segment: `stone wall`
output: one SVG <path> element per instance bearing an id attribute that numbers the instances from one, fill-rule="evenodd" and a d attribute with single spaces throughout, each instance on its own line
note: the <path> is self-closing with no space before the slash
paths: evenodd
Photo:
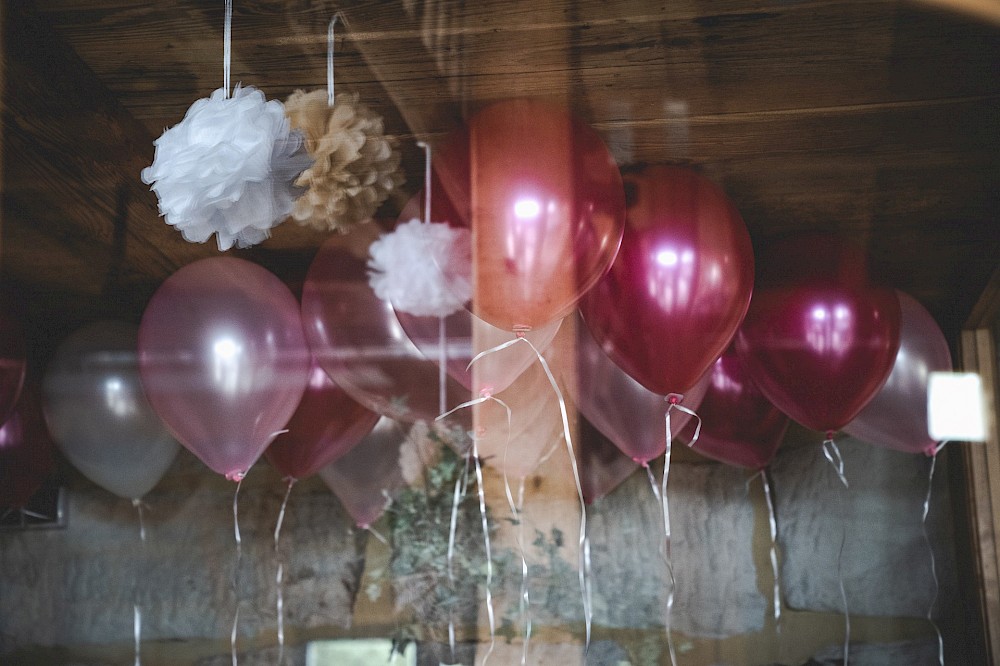
<path id="1" fill-rule="evenodd" d="M 831 663 L 841 657 L 844 623 L 840 580 L 852 614 L 851 664 L 899 664 L 937 663 L 937 638 L 927 616 L 936 592 L 928 545 L 933 548 L 938 582 L 933 617 L 946 632 L 949 663 L 961 663 L 963 635 L 949 620 L 961 616 L 946 470 L 937 469 L 925 541 L 922 517 L 930 460 L 881 449 L 848 439 L 840 441 L 850 488 L 844 489 L 810 433 L 798 432 L 779 454 L 771 473 L 775 495 L 783 604 L 779 633 L 773 617 L 769 530 L 760 482 L 741 470 L 714 463 L 672 465 L 668 492 L 672 531 L 671 561 L 676 583 L 670 626 L 679 664 Z M 147 497 L 145 545 L 139 539 L 136 509 L 69 471 L 69 514 L 65 530 L 0 532 L 0 662 L 16 664 L 131 664 L 133 653 L 133 601 L 143 609 L 143 660 L 145 664 L 229 664 L 229 635 L 237 602 L 233 579 L 236 556 L 232 519 L 233 485 L 210 473 L 185 451 L 161 484 Z M 333 495 L 317 480 L 296 485 L 284 524 L 286 663 L 303 664 L 307 641 L 358 636 L 389 636 L 411 618 L 396 616 L 390 601 L 368 598 L 371 568 L 389 552 L 368 533 L 354 529 Z M 595 641 L 586 663 L 667 664 L 665 614 L 669 576 L 662 552 L 662 511 L 642 470 L 589 508 Z M 239 644 L 241 664 L 277 664 L 274 527 L 285 484 L 263 462 L 252 470 L 240 491 Z M 582 606 L 576 569 L 577 542 L 569 529 L 558 545 L 546 534 L 545 549 L 528 545 L 534 645 L 529 645 L 530 663 L 553 663 L 547 655 L 568 651 L 582 660 Z M 499 635 L 491 663 L 518 663 L 524 618 L 517 609 L 521 580 L 517 548 L 500 537 L 493 552 L 515 563 L 493 582 Z M 541 524 L 552 506 L 529 499 L 523 517 L 527 525 Z M 482 656 L 489 631 L 481 608 L 476 629 Z M 491 502 L 494 518 L 505 523 L 506 502 Z"/>

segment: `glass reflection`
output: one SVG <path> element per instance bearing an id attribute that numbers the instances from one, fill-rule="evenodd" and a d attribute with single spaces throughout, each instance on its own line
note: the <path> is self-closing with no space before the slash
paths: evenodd
<path id="1" fill-rule="evenodd" d="M 805 325 L 805 338 L 809 347 L 818 354 L 831 354 L 837 356 L 844 356 L 851 350 L 854 339 L 854 316 L 850 309 L 843 304 L 820 303 L 814 305 L 809 312 Z"/>

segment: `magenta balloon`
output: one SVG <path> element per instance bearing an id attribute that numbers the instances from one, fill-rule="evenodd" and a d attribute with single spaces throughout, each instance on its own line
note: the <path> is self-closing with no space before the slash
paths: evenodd
<path id="1" fill-rule="evenodd" d="M 4 422 L 13 411 L 21 393 L 25 378 L 27 366 L 25 336 L 18 307 L 6 297 L 0 297 L 0 425 Z"/>
<path id="2" fill-rule="evenodd" d="M 199 260 L 178 270 L 161 285 L 145 309 L 139 329 L 139 358 L 142 381 L 150 403 L 179 441 L 213 470 L 232 479 L 239 479 L 254 463 L 293 414 L 303 394 L 308 376 L 309 360 L 296 301 L 289 289 L 273 274 L 250 262 L 228 256 Z"/>
<path id="3" fill-rule="evenodd" d="M 531 365 L 538 362 L 535 354 L 527 344 L 520 343 L 481 357 L 469 368 L 470 362 L 479 354 L 514 339 L 513 333 L 493 326 L 477 317 L 467 310 L 463 309 L 445 318 L 445 348 L 448 374 L 476 396 L 484 391 L 494 395 L 506 389 Z M 440 319 L 436 317 L 419 317 L 396 310 L 397 319 L 409 338 L 428 359 L 438 359 L 440 352 Z M 540 354 L 547 350 L 559 329 L 562 319 L 527 332 L 523 335 Z"/>
<path id="4" fill-rule="evenodd" d="M 38 395 L 33 391 L 25 391 L 13 412 L 0 428 L 0 508 L 23 508 L 54 471 L 56 461 L 54 444 L 45 425 Z"/>
<path id="5" fill-rule="evenodd" d="M 587 420 L 623 452 L 637 463 L 644 464 L 663 454 L 666 448 L 665 424 L 664 417 L 667 407 L 664 397 L 650 391 L 615 364 L 603 350 L 582 322 L 577 322 L 577 407 Z M 682 405 L 696 411 L 708 387 L 708 375 L 698 380 L 683 396 Z M 671 437 L 678 436 L 691 417 L 682 411 L 674 410 L 671 416 Z"/>
<path id="6" fill-rule="evenodd" d="M 897 291 L 901 309 L 900 344 L 891 373 L 883 386 L 874 397 L 844 429 L 850 435 L 870 443 L 909 453 L 933 453 L 937 443 L 928 433 L 927 406 L 927 385 L 930 372 L 949 372 L 953 370 L 952 359 L 947 341 L 934 319 L 920 303 L 907 294 Z"/>
<path id="7" fill-rule="evenodd" d="M 426 358 L 407 336 L 390 304 L 378 298 L 369 286 L 365 261 L 354 256 L 332 239 L 322 246 L 310 266 L 303 288 L 302 319 L 309 346 L 317 361 L 336 383 L 367 408 L 389 418 L 410 422 L 431 421 L 441 413 L 439 405 L 439 369 L 434 360 Z M 449 408 L 468 400 L 470 394 L 454 379 L 446 378 L 446 401 Z M 469 417 L 462 412 L 457 418 Z"/>
<path id="8" fill-rule="evenodd" d="M 782 441 L 789 425 L 789 419 L 767 399 L 746 373 L 732 345 L 715 363 L 708 374 L 710 379 L 707 390 L 698 410 L 702 423 L 701 433 L 693 448 L 699 453 L 728 464 L 759 470 L 770 464 Z"/>
<path id="9" fill-rule="evenodd" d="M 310 476 L 326 465 L 342 456 L 361 441 L 374 427 L 379 418 L 378 414 L 372 412 L 355 401 L 331 380 L 327 373 L 317 364 L 312 364 L 306 389 L 298 407 L 285 427 L 287 431 L 280 434 L 265 452 L 265 458 L 287 478 L 302 479 Z"/>
<path id="10" fill-rule="evenodd" d="M 319 476 L 339 499 L 358 527 L 367 528 L 381 516 L 389 498 L 393 497 L 405 484 L 400 462 L 400 448 L 406 440 L 408 429 L 388 418 L 382 417 L 368 436 L 344 455 L 319 471 Z"/>
<path id="11" fill-rule="evenodd" d="M 754 282 L 754 260 L 749 234 L 736 208 L 715 184 L 692 170 L 676 167 L 655 166 L 625 176 L 626 187 L 631 189 L 625 231 L 617 258 L 609 271 L 580 302 L 580 309 L 591 332 L 614 362 L 649 390 L 657 394 L 684 393 L 693 387 L 729 344 L 746 311 Z"/>
<path id="12" fill-rule="evenodd" d="M 810 279 L 801 284 L 760 289 L 755 292 L 749 311 L 736 337 L 737 352 L 749 375 L 773 404 L 802 425 L 815 430 L 832 432 L 842 428 L 854 418 L 881 387 L 890 373 L 899 343 L 900 310 L 898 298 L 892 290 L 870 286 L 846 286 L 827 279 Z"/>

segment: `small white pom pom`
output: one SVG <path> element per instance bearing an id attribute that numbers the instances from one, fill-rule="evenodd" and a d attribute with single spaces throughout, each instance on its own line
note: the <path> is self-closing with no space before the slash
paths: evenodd
<path id="1" fill-rule="evenodd" d="M 422 223 L 416 218 L 400 225 L 392 232 L 384 234 L 369 247 L 369 283 L 378 297 L 392 304 L 395 309 L 417 316 L 447 316 L 461 309 L 471 298 L 471 235 L 467 229 L 455 228 L 443 223 Z"/>
<path id="2" fill-rule="evenodd" d="M 266 101 L 263 93 L 250 86 L 244 88 L 237 85 L 231 97 L 226 98 L 224 89 L 215 90 L 209 98 L 202 98 L 193 103 L 180 123 L 165 131 L 154 143 L 156 149 L 153 164 L 142 172 L 141 178 L 158 196 L 160 211 L 167 223 L 177 228 L 188 242 L 204 242 L 216 233 L 219 249 L 226 250 L 233 246 L 248 247 L 269 237 L 271 229 L 290 215 L 299 191 L 293 182 L 312 161 L 305 152 L 301 133 L 291 130 L 280 101 Z"/>

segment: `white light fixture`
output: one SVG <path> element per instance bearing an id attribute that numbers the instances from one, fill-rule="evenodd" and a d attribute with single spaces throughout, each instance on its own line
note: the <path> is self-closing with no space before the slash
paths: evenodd
<path id="1" fill-rule="evenodd" d="M 984 442 L 987 437 L 985 400 L 981 378 L 977 373 L 932 372 L 929 376 L 928 387 L 928 431 L 931 437 L 938 441 L 957 441 Z"/>

